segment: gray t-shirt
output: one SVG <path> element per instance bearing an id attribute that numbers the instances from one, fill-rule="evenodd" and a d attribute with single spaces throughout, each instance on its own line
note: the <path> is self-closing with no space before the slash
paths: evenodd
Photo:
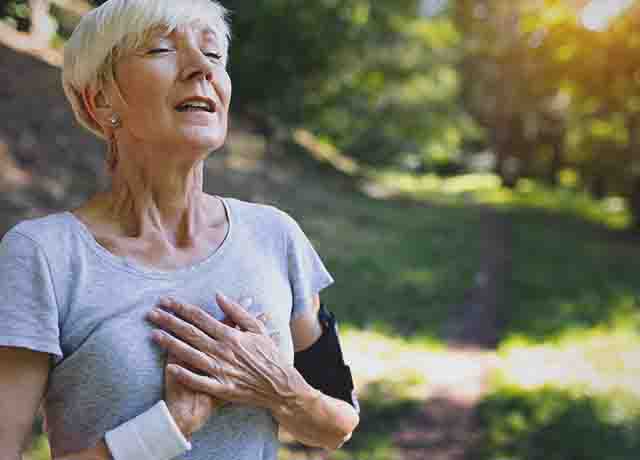
<path id="1" fill-rule="evenodd" d="M 218 249 L 202 261 L 190 267 L 169 271 L 157 270 L 114 255 L 98 244 L 84 224 L 68 211 L 20 223 L 7 233 L 0 244 L 0 346 L 15 346 L 48 353 L 53 356 L 45 403 L 50 442 L 54 455 L 63 455 L 89 447 L 111 429 L 147 410 L 163 397 L 163 371 L 166 355 L 149 339 L 153 326 L 143 317 L 165 295 L 203 307 L 219 320 L 224 316 L 215 301 L 215 292 L 221 292 L 233 299 L 252 298 L 251 312 L 268 312 L 270 321 L 266 326 L 276 332 L 280 350 L 293 363 L 293 349 L 289 325 L 291 319 L 311 306 L 312 296 L 333 282 L 315 250 L 296 222 L 287 214 L 273 207 L 222 197 L 229 221 L 228 235 Z M 193 449 L 182 458 L 190 460 L 275 460 L 277 456 L 277 425 L 268 410 L 232 403 L 220 409 L 192 439 Z"/>

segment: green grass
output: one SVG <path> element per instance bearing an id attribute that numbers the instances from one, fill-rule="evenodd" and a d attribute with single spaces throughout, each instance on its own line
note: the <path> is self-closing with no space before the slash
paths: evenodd
<path id="1" fill-rule="evenodd" d="M 342 192 L 332 196 L 329 206 L 325 201 L 328 197 L 309 197 L 303 202 L 281 202 L 282 206 L 296 216 L 316 247 L 337 282 L 321 295 L 343 324 L 360 329 L 372 330 L 392 336 L 399 336 L 423 343 L 441 342 L 443 329 L 451 307 L 462 302 L 479 263 L 479 211 L 472 207 L 433 205 L 403 201 L 391 201 L 375 200 L 359 194 Z"/>
<path id="2" fill-rule="evenodd" d="M 566 217 L 551 217 L 529 210 L 521 210 L 510 213 L 513 224 L 512 247 L 512 271 L 508 289 L 508 304 L 502 306 L 500 316 L 505 336 L 518 335 L 537 341 L 553 339 L 569 331 L 589 329 L 605 325 L 613 326 L 618 322 L 640 325 L 640 311 L 637 303 L 640 292 L 637 276 L 640 269 L 640 246 L 635 242 L 627 242 L 603 231 L 599 231 L 582 221 Z"/>
<path id="3" fill-rule="evenodd" d="M 504 341 L 516 337 L 535 342 L 550 340 L 571 332 L 622 323 L 640 325 L 638 302 L 640 286 L 637 282 L 637 275 L 640 271 L 640 239 L 634 239 L 618 230 L 628 224 L 630 217 L 623 200 L 616 198 L 598 201 L 589 198 L 586 194 L 569 187 L 553 189 L 529 180 L 521 180 L 515 189 L 502 188 L 498 177 L 490 174 L 473 174 L 448 178 L 442 178 L 431 175 L 418 176 L 394 171 L 378 171 L 372 177 L 406 197 L 418 201 L 426 200 L 440 204 L 450 212 L 467 212 L 470 203 L 480 203 L 497 207 L 507 214 L 512 225 L 511 248 L 511 271 L 508 275 L 506 301 L 500 306 L 499 317 Z M 466 235 L 468 243 L 477 238 L 473 231 Z M 465 249 L 457 253 L 457 257 L 464 257 Z"/>
<path id="4" fill-rule="evenodd" d="M 525 180 L 515 190 L 503 189 L 494 176 L 466 176 L 446 179 L 385 172 L 377 176 L 386 185 L 401 191 L 404 196 L 451 206 L 479 203 L 493 206 L 506 212 L 512 227 L 509 244 L 511 251 L 504 301 L 497 307 L 501 334 L 499 347 L 500 365 L 494 377 L 494 391 L 480 405 L 479 414 L 482 433 L 472 458 L 480 460 L 593 460 L 631 460 L 637 458 L 640 447 L 640 360 L 640 284 L 636 281 L 640 268 L 640 246 L 636 240 L 620 232 L 629 222 L 629 214 L 619 199 L 596 201 L 571 188 L 553 190 Z"/>
<path id="5" fill-rule="evenodd" d="M 574 392 L 549 388 L 527 391 L 516 388 L 502 387 L 486 398 L 478 407 L 479 424 L 482 428 L 473 457 L 482 460 L 636 460 L 640 451 L 640 406 L 637 400 L 618 397 L 613 400 L 601 397 L 587 396 Z"/>
<path id="6" fill-rule="evenodd" d="M 583 393 L 598 396 L 614 395 L 619 392 L 633 395 L 640 400 L 640 335 L 638 330 L 620 325 L 612 328 L 601 328 L 568 334 L 560 339 L 537 344 L 519 340 L 512 340 L 505 343 L 500 347 L 501 366 L 495 377 L 498 381 L 524 388 L 535 389 L 545 385 L 552 385 L 557 388 L 574 389 L 579 388 Z"/>
<path id="7" fill-rule="evenodd" d="M 625 200 L 620 197 L 610 197 L 600 200 L 595 200 L 586 193 L 575 188 L 571 183 L 555 188 L 551 188 L 541 183 L 527 179 L 520 179 L 514 189 L 502 187 L 500 178 L 494 174 L 469 174 L 444 178 L 432 174 L 422 175 L 415 175 L 393 170 L 383 170 L 369 172 L 372 179 L 405 196 L 420 200 L 427 200 L 444 203 L 474 202 L 509 210 L 520 210 L 524 209 L 543 210 L 550 214 L 561 216 L 573 216 L 582 220 L 602 225 L 614 229 L 624 229 L 631 223 L 631 216 Z"/>

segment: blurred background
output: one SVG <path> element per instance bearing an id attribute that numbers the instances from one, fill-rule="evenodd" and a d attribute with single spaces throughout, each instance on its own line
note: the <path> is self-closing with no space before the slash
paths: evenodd
<path id="1" fill-rule="evenodd" d="M 338 282 L 322 295 L 340 319 L 345 351 L 357 381 L 363 411 L 360 429 L 342 450 L 331 455 L 297 445 L 285 435 L 280 459 L 439 460 L 634 460 L 640 457 L 640 165 L 640 3 L 630 0 L 297 0 L 229 1 L 234 33 L 229 68 L 234 86 L 233 115 L 228 143 L 206 162 L 208 192 L 276 205 L 292 214 L 302 225 Z M 81 16 L 101 2 L 78 0 L 1 0 L 0 9 L 0 235 L 20 220 L 75 207 L 107 183 L 103 165 L 105 146 L 82 131 L 73 118 L 60 86 L 60 50 Z M 26 459 L 49 459 L 47 442 L 37 421 Z"/>

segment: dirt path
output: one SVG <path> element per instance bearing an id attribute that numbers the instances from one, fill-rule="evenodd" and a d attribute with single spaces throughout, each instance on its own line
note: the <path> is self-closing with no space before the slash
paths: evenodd
<path id="1" fill-rule="evenodd" d="M 477 433 L 473 415 L 475 406 L 487 391 L 487 379 L 498 361 L 494 349 L 497 342 L 499 329 L 497 314 L 499 304 L 505 301 L 505 285 L 510 268 L 509 252 L 511 233 L 508 217 L 489 209 L 482 209 L 482 232 L 481 266 L 475 277 L 474 286 L 469 290 L 466 301 L 458 309 L 454 309 L 446 329 L 449 345 L 444 361 L 430 376 L 431 388 L 430 394 L 419 416 L 407 422 L 406 427 L 394 434 L 394 444 L 400 450 L 403 460 L 468 460 L 474 458 L 470 448 Z"/>

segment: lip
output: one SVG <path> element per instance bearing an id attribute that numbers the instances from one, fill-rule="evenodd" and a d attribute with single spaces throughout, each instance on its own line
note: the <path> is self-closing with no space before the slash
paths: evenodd
<path id="1" fill-rule="evenodd" d="M 176 109 L 180 106 L 187 102 L 192 101 L 196 101 L 203 102 L 207 103 L 210 111 L 209 113 L 215 113 L 217 108 L 215 101 L 213 99 L 201 96 L 192 96 L 185 98 L 181 101 L 175 105 L 174 109 Z"/>

